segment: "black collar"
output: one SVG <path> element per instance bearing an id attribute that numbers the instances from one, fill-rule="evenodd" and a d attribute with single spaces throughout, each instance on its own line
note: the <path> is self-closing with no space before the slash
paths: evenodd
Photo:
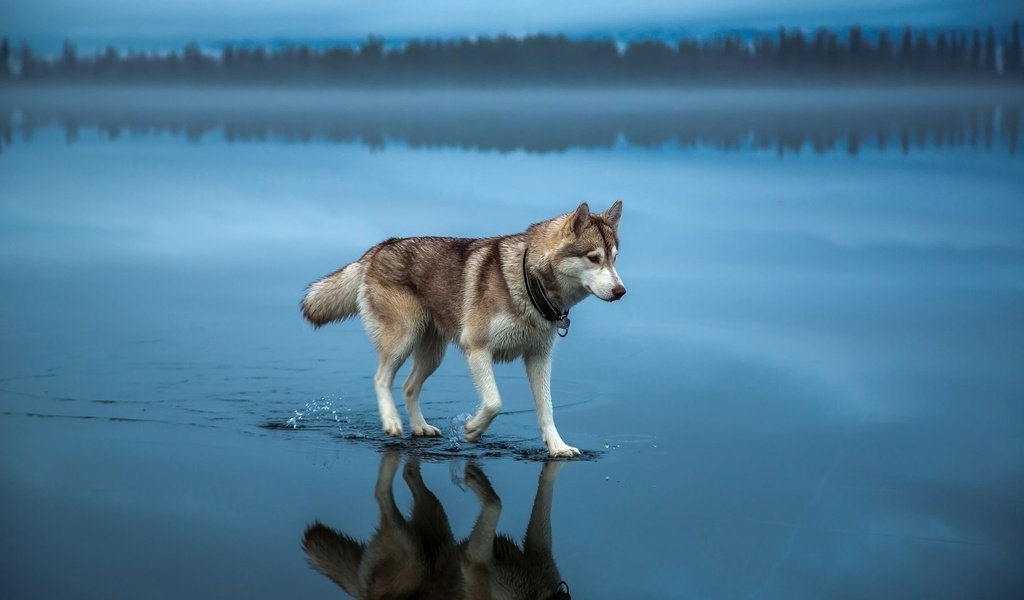
<path id="1" fill-rule="evenodd" d="M 563 311 L 557 308 L 550 300 L 545 292 L 542 284 L 533 274 L 528 271 L 526 264 L 528 248 L 524 252 L 522 266 L 524 282 L 528 297 L 533 305 L 547 321 L 556 323 L 559 336 L 564 338 L 567 334 L 570 323 L 568 309 Z M 538 301 L 538 294 L 541 300 Z"/>

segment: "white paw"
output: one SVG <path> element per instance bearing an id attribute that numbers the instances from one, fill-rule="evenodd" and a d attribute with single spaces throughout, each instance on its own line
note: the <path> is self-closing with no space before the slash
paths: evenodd
<path id="1" fill-rule="evenodd" d="M 569 446 L 563 443 L 549 446 L 549 456 L 556 458 L 569 458 L 581 456 L 581 452 L 577 448 Z"/>
<path id="2" fill-rule="evenodd" d="M 398 416 L 394 416 L 390 417 L 382 417 L 382 430 L 391 437 L 399 437 L 402 435 L 403 431 L 401 420 Z"/>
<path id="3" fill-rule="evenodd" d="M 438 428 L 425 423 L 421 425 L 412 425 L 412 432 L 413 436 L 428 437 L 437 437 L 441 435 L 441 431 Z"/>
<path id="4" fill-rule="evenodd" d="M 470 442 L 475 442 L 483 433 L 484 429 L 477 426 L 471 426 L 469 421 L 465 426 L 464 431 L 465 439 Z"/>
<path id="5" fill-rule="evenodd" d="M 464 428 L 465 439 L 470 442 L 475 442 L 487 429 L 492 419 L 483 418 L 476 416 L 467 421 Z"/>

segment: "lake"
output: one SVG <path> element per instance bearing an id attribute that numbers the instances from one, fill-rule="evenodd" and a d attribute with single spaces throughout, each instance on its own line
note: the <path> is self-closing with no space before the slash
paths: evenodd
<path id="1" fill-rule="evenodd" d="M 550 519 L 549 554 L 573 598 L 779 598 L 1022 597 L 1024 584 L 1024 163 L 1020 145 L 1024 92 L 1011 90 L 404 91 L 52 89 L 0 90 L 0 499 L 0 596 L 7 598 L 343 598 L 342 587 L 309 565 L 312 560 L 344 582 L 345 553 L 315 557 L 306 529 L 358 549 L 385 519 L 435 498 L 426 521 L 461 541 L 483 523 L 515 540 Z M 582 459 L 546 463 L 522 364 L 497 367 L 505 409 L 478 445 L 458 439 L 459 416 L 478 405 L 464 358 L 454 348 L 422 392 L 424 415 L 448 435 L 433 440 L 391 440 L 381 434 L 372 384 L 377 356 L 356 320 L 313 331 L 297 310 L 304 287 L 386 237 L 424 234 L 479 237 L 511 233 L 587 202 L 601 211 L 619 197 L 624 201 L 618 269 L 630 293 L 614 305 L 589 298 L 573 309 L 571 333 L 556 343 L 552 385 L 556 420 L 564 440 L 586 452 Z M 414 561 L 398 556 L 392 569 L 413 568 Z"/>

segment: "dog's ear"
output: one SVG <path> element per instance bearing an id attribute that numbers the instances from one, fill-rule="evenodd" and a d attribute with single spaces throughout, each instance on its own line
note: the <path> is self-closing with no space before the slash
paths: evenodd
<path id="1" fill-rule="evenodd" d="M 577 237 L 580 236 L 588 223 L 590 218 L 590 211 L 587 203 L 583 201 L 570 217 L 569 222 L 569 230 L 568 232 Z"/>
<path id="2" fill-rule="evenodd" d="M 613 229 L 617 230 L 618 223 L 622 212 L 622 203 L 621 199 L 617 199 L 610 208 L 605 211 L 602 215 L 604 219 Z"/>

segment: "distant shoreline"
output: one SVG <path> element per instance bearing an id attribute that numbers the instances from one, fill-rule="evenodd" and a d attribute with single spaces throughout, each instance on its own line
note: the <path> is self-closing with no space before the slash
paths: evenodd
<path id="1" fill-rule="evenodd" d="M 1018 20 L 999 27 L 949 27 L 934 31 L 904 25 L 901 29 L 873 28 L 873 33 L 856 24 L 843 28 L 820 27 L 813 30 L 783 27 L 746 36 L 737 31 L 709 37 L 690 34 L 673 40 L 650 38 L 621 41 L 608 38 L 572 38 L 562 33 L 536 33 L 520 36 L 504 34 L 450 38 L 410 37 L 399 45 L 387 44 L 381 36 L 371 35 L 358 44 L 335 43 L 320 47 L 297 41 L 280 45 L 222 44 L 218 49 L 203 49 L 194 41 L 170 52 L 142 52 L 111 46 L 81 54 L 73 41 L 66 39 L 58 55 L 37 55 L 26 42 L 14 49 L 7 38 L 0 38 L 0 80 L 94 84 L 160 83 L 190 85 L 308 85 L 389 87 L 430 86 L 679 86 L 872 85 L 902 85 L 906 83 L 970 86 L 1024 82 L 1024 54 Z"/>

